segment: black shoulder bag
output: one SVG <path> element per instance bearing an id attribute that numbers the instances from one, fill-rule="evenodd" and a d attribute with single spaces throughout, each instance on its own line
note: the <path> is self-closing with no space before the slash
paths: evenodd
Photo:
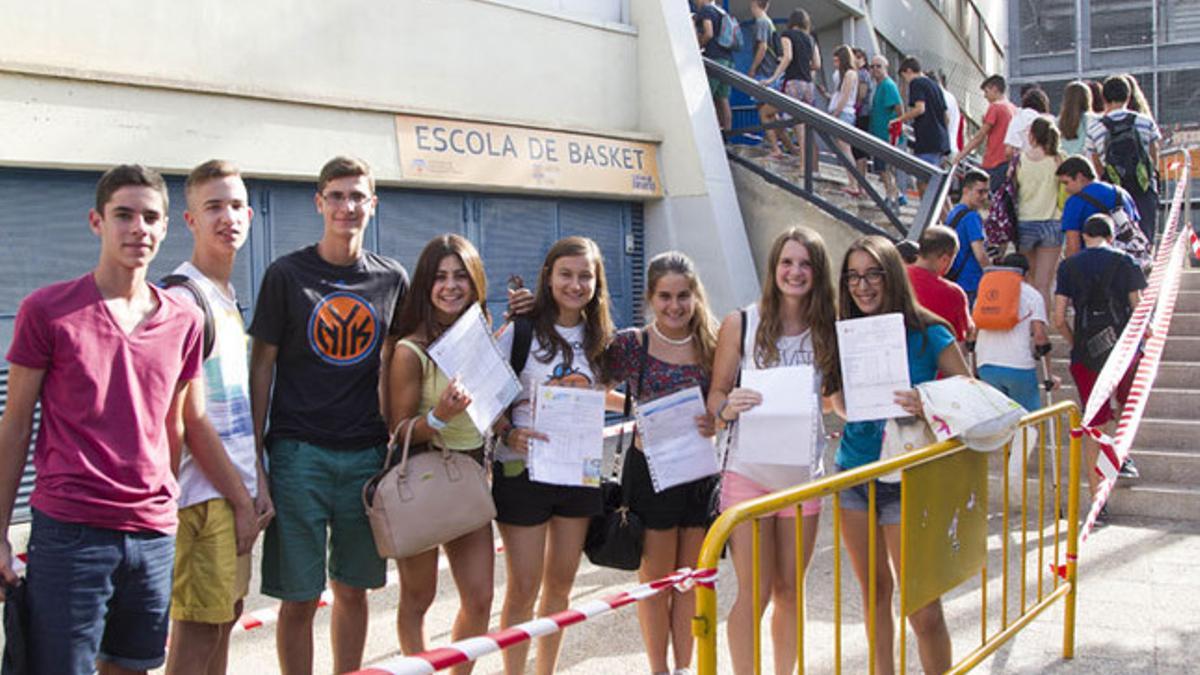
<path id="1" fill-rule="evenodd" d="M 601 486 L 604 508 L 603 513 L 591 519 L 585 541 L 584 550 L 590 562 L 596 565 L 624 570 L 635 570 L 640 567 L 643 545 L 644 525 L 641 518 L 629 508 L 628 496 L 623 485 L 623 475 L 618 478 L 627 451 L 631 449 L 636 439 L 636 434 L 632 434 L 628 446 L 624 441 L 624 432 L 618 439 L 611 478 L 602 482 Z M 640 396 L 646 367 L 649 337 L 648 332 L 642 330 L 637 383 L 637 391 Z M 633 391 L 627 381 L 624 408 L 625 419 L 631 415 Z"/>

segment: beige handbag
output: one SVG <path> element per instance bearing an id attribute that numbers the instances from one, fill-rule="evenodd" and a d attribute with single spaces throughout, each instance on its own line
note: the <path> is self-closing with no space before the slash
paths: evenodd
<path id="1" fill-rule="evenodd" d="M 436 547 L 487 525 L 495 517 L 496 512 L 484 468 L 466 454 L 446 449 L 436 434 L 430 444 L 432 450 L 409 457 L 413 428 L 422 417 L 418 416 L 401 422 L 390 442 L 383 469 L 364 485 L 362 496 L 379 555 L 384 558 L 406 558 Z M 403 438 L 402 452 L 399 464 L 389 467 L 401 434 Z"/>

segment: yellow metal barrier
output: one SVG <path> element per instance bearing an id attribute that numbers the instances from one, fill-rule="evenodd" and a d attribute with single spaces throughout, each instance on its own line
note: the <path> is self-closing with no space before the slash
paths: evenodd
<path id="1" fill-rule="evenodd" d="M 987 455 L 972 452 L 956 440 L 939 443 L 900 456 L 831 475 L 822 479 L 736 505 L 722 513 L 706 534 L 697 565 L 699 569 L 717 568 L 720 555 L 738 524 L 752 522 L 753 616 L 759 616 L 759 519 L 786 508 L 795 508 L 796 546 L 797 647 L 799 672 L 804 674 L 805 633 L 801 502 L 832 495 L 833 513 L 833 631 L 834 673 L 842 671 L 840 491 L 868 483 L 868 521 L 869 599 L 865 617 L 869 626 L 867 659 L 869 672 L 875 672 L 875 612 L 892 611 L 890 607 L 875 607 L 877 527 L 875 479 L 902 469 L 900 569 L 897 576 L 901 607 L 900 672 L 906 672 L 906 618 L 916 609 L 979 573 L 981 581 L 980 644 L 948 671 L 956 674 L 972 669 L 1058 600 L 1064 600 L 1063 657 L 1074 656 L 1074 639 L 1081 458 L 1080 438 L 1069 431 L 1079 428 L 1081 414 L 1075 402 L 1067 401 L 1033 412 L 1022 419 L 1013 442 L 1003 449 L 1002 481 L 1002 554 L 1000 627 L 994 634 L 988 634 L 987 500 Z M 1014 443 L 1019 445 L 1022 483 L 1020 487 L 1020 612 L 1009 620 L 1009 566 L 1010 492 L 1008 464 Z M 693 621 L 699 675 L 717 674 L 717 597 L 715 587 L 696 586 L 697 615 Z M 1028 488 L 1029 428 L 1037 429 L 1037 560 L 1036 603 L 1028 605 L 1029 499 Z M 1051 563 L 1045 558 L 1047 480 L 1053 480 L 1053 564 L 1059 562 L 1063 461 L 1067 460 L 1066 562 L 1064 580 L 1051 571 L 1052 581 L 1044 580 Z M 977 478 L 932 491 L 921 486 L 948 469 Z M 761 619 L 753 629 L 755 673 L 761 672 Z M 922 541 L 923 531 L 949 532 L 949 542 Z M 949 503 L 961 503 L 964 491 L 969 491 L 966 511 L 947 514 Z M 911 559 L 921 555 L 921 574 L 907 574 Z M 982 495 L 977 481 L 980 462 L 983 466 Z M 950 522 L 949 530 L 926 525 Z M 982 521 L 982 558 L 978 545 Z M 978 514 L 970 506 L 979 500 Z M 937 573 L 925 574 L 930 565 Z"/>

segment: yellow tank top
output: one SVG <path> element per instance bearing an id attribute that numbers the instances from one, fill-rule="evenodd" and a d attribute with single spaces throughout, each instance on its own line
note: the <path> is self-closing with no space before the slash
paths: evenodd
<path id="1" fill-rule="evenodd" d="M 1059 184 L 1055 174 L 1059 161 L 1057 157 L 1047 156 L 1035 162 L 1023 154 L 1020 159 L 1017 170 L 1018 196 L 1018 221 L 1043 221 L 1058 218 L 1058 200 Z"/>
<path id="2" fill-rule="evenodd" d="M 418 414 L 425 415 L 435 407 L 443 391 L 448 385 L 449 378 L 436 366 L 421 347 L 408 340 L 402 340 L 398 343 L 413 351 L 420 361 L 422 369 L 422 383 Z M 483 438 L 468 415 L 464 412 L 447 421 L 447 425 L 439 434 L 449 450 L 474 450 L 483 445 Z"/>

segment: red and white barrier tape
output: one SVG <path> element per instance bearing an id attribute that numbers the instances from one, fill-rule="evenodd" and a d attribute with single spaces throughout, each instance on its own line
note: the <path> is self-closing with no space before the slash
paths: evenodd
<path id="1" fill-rule="evenodd" d="M 499 652 L 513 645 L 560 631 L 565 628 L 650 597 L 670 588 L 686 593 L 694 583 L 714 588 L 717 577 L 717 569 L 695 570 L 684 568 L 666 577 L 636 586 L 628 590 L 585 603 L 570 609 L 481 636 L 460 640 L 449 645 L 415 655 L 396 658 L 358 671 L 357 675 L 427 675 L 459 664 L 477 660 L 483 656 Z"/>
<path id="2" fill-rule="evenodd" d="M 1191 230 L 1189 223 L 1189 240 L 1191 247 L 1193 257 L 1200 258 L 1200 237 L 1198 237 L 1194 230 Z"/>
<path id="3" fill-rule="evenodd" d="M 1097 377 L 1089 400 L 1085 402 L 1082 419 L 1085 427 L 1090 426 L 1102 407 L 1106 405 L 1138 354 L 1139 347 L 1150 324 L 1152 313 L 1158 304 L 1158 298 L 1168 273 L 1168 264 L 1182 230 L 1181 218 L 1184 191 L 1180 185 L 1173 196 L 1166 227 L 1159 248 L 1156 253 L 1151 273 L 1140 301 L 1125 326 L 1117 343 Z M 1188 163 L 1184 161 L 1183 170 L 1188 171 Z"/>

